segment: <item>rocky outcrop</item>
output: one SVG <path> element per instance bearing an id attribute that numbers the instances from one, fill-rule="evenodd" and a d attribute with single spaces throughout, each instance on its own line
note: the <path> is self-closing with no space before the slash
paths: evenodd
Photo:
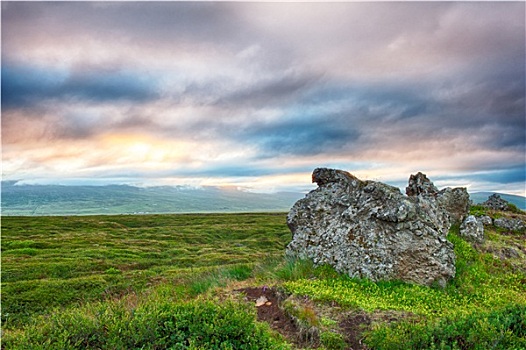
<path id="1" fill-rule="evenodd" d="M 434 185 L 427 177 L 424 173 L 419 172 L 415 175 L 410 175 L 408 186 L 406 188 L 406 194 L 409 196 L 420 196 L 418 195 L 431 196 L 436 197 L 440 191 Z"/>
<path id="2" fill-rule="evenodd" d="M 493 220 L 490 216 L 486 215 L 481 216 L 477 217 L 477 221 L 481 221 L 484 226 L 489 226 L 493 225 Z"/>
<path id="3" fill-rule="evenodd" d="M 526 225 L 524 221 L 518 218 L 507 218 L 503 217 L 501 218 L 497 218 L 493 220 L 493 222 L 494 226 L 512 231 L 516 231 L 518 232 L 525 231 L 526 229 Z"/>
<path id="4" fill-rule="evenodd" d="M 464 220 L 460 226 L 460 235 L 470 242 L 477 243 L 484 243 L 484 226 L 482 220 L 477 220 L 476 216 L 470 215 Z"/>
<path id="5" fill-rule="evenodd" d="M 443 204 L 448 201 L 440 199 L 440 191 L 422 174 L 412 175 L 407 192 L 410 196 L 404 196 L 398 188 L 380 182 L 370 181 L 362 181 L 349 173 L 341 170 L 318 168 L 312 173 L 312 179 L 319 187 L 294 204 L 288 215 L 287 222 L 293 234 L 293 239 L 287 247 L 287 255 L 311 259 L 317 264 L 328 264 L 334 266 L 336 270 L 352 277 L 368 278 L 374 280 L 401 280 L 424 285 L 438 284 L 444 286 L 447 280 L 455 276 L 455 257 L 452 244 L 445 239 L 451 223 L 450 219 L 451 215 Z"/>
<path id="6" fill-rule="evenodd" d="M 447 187 L 439 192 L 437 196 L 437 200 L 440 206 L 445 209 L 449 216 L 451 224 L 461 224 L 468 215 L 471 204 L 469 195 L 466 188 L 451 188 Z"/>
<path id="7" fill-rule="evenodd" d="M 500 211 L 504 211 L 508 210 L 508 202 L 500 197 L 500 195 L 496 194 L 492 194 L 482 205 L 487 208 L 494 210 Z"/>
<path id="8" fill-rule="evenodd" d="M 423 196 L 436 199 L 440 207 L 444 208 L 449 215 L 451 224 L 461 224 L 466 217 L 470 207 L 470 201 L 468 191 L 464 188 L 449 188 L 449 187 L 439 191 L 437 187 L 429 180 L 425 174 L 419 172 L 415 175 L 411 175 L 409 179 L 409 183 L 406 189 L 406 194 L 411 197 L 418 196 Z"/>

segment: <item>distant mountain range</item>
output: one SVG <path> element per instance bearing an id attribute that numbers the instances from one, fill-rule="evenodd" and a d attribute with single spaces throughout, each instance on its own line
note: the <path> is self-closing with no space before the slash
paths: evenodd
<path id="1" fill-rule="evenodd" d="M 13 181 L 3 181 L 1 187 L 1 207 L 2 215 L 22 215 L 26 216 L 65 215 L 126 214 L 167 213 L 243 212 L 251 212 L 288 211 L 296 201 L 304 197 L 304 193 L 294 192 L 260 193 L 249 192 L 236 189 L 228 189 L 213 187 L 194 188 L 182 186 L 169 187 L 169 186 L 143 188 L 125 185 L 91 186 L 29 185 L 18 185 Z M 498 193 L 502 198 L 522 209 L 526 209 L 526 197 Z M 486 200 L 493 192 L 479 192 L 469 194 L 474 203 L 480 203 Z"/>
<path id="2" fill-rule="evenodd" d="M 93 186 L 28 185 L 16 185 L 12 182 L 2 182 L 1 195 L 2 215 L 73 215 L 171 213 L 237 212 L 253 212 L 288 211 L 296 201 L 305 195 L 293 192 L 263 193 L 256 193 L 233 189 L 210 187 L 193 188 L 184 186 L 138 187 L 123 185 Z"/>

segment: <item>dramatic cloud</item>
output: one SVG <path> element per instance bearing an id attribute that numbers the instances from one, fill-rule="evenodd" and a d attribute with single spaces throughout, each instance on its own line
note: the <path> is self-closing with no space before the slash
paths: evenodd
<path id="1" fill-rule="evenodd" d="M 74 100 L 86 101 L 94 103 L 115 102 L 122 100 L 139 102 L 157 97 L 154 86 L 146 79 L 130 72 L 100 69 L 100 67 L 93 67 L 80 72 L 73 71 L 65 73 L 58 71 L 54 71 L 47 68 L 39 68 L 27 66 L 16 67 L 11 65 L 7 62 L 2 65 L 2 104 L 5 110 L 13 108 L 33 107 L 48 101 L 55 103 L 66 102 L 74 102 Z"/>
<path id="2" fill-rule="evenodd" d="M 341 167 L 365 178 L 376 179 L 403 186 L 411 172 L 424 171 L 441 185 L 467 186 L 471 191 L 492 190 L 525 194 L 525 3 L 517 2 L 354 2 L 343 3 L 149 2 L 8 2 L 2 2 L 2 145 L 4 178 L 29 182 L 94 183 L 233 185 L 256 190 L 308 189 L 311 169 L 320 166 Z"/>

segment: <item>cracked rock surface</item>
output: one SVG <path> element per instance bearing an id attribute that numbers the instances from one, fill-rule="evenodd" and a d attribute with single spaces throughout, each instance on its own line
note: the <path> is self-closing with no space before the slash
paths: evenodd
<path id="1" fill-rule="evenodd" d="M 312 173 L 312 180 L 319 186 L 293 205 L 287 217 L 287 223 L 293 234 L 293 239 L 287 247 L 287 255 L 310 259 L 316 264 L 330 264 L 338 271 L 353 277 L 368 278 L 375 281 L 382 280 L 400 280 L 423 285 L 438 284 L 445 287 L 446 281 L 455 276 L 455 257 L 452 245 L 446 238 L 450 225 L 466 216 L 469 205 L 469 197 L 465 189 L 448 189 L 440 191 L 421 173 L 411 176 L 406 196 L 402 194 L 398 188 L 376 181 L 363 181 L 342 170 L 319 168 Z M 459 198 L 466 198 L 466 203 L 459 203 Z"/>

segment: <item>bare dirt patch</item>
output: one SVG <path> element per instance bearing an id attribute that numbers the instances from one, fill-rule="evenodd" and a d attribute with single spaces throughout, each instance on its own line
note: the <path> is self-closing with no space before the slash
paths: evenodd
<path id="1" fill-rule="evenodd" d="M 346 343 L 351 347 L 348 349 L 357 350 L 363 350 L 368 348 L 363 344 L 363 338 L 362 334 L 367 327 L 368 329 L 371 324 L 371 318 L 367 314 L 363 313 L 355 313 L 347 316 L 340 321 L 339 326 L 342 330 Z"/>
<path id="2" fill-rule="evenodd" d="M 303 328 L 283 309 L 282 304 L 290 297 L 274 288 L 262 287 L 245 287 L 234 291 L 243 295 L 245 300 L 253 303 L 257 310 L 257 317 L 259 321 L 267 322 L 272 328 L 281 334 L 298 348 L 307 348 L 312 349 L 320 347 L 319 337 L 306 336 L 307 329 Z M 315 309 L 318 315 L 327 314 L 331 314 L 331 318 L 336 319 L 341 333 L 344 337 L 345 342 L 348 344 L 346 350 L 364 350 L 368 349 L 363 343 L 363 332 L 370 328 L 372 322 L 374 322 L 369 315 L 362 311 L 342 312 L 338 306 L 324 305 L 315 305 L 309 300 L 300 300 L 306 305 Z"/>
<path id="3" fill-rule="evenodd" d="M 291 301 L 314 311 L 316 319 L 327 318 L 337 321 L 336 328 L 332 327 L 332 331 L 342 334 L 346 344 L 346 350 L 366 350 L 370 349 L 364 344 L 364 333 L 376 323 L 384 323 L 388 324 L 410 319 L 418 321 L 419 317 L 409 312 L 396 311 L 392 310 L 367 313 L 362 310 L 344 310 L 336 303 L 315 303 L 307 297 L 300 298 L 292 297 L 275 288 L 263 287 L 244 287 L 234 290 L 235 293 L 240 293 L 246 301 L 252 303 L 257 311 L 257 320 L 270 324 L 271 328 L 278 332 L 299 349 L 305 348 L 314 349 L 320 347 L 320 339 L 316 329 L 306 329 L 284 310 L 283 304 Z M 316 334 L 311 332 L 314 330 Z"/>
<path id="4" fill-rule="evenodd" d="M 300 330 L 299 328 L 292 318 L 285 313 L 280 307 L 281 304 L 287 297 L 274 288 L 264 287 L 246 287 L 235 291 L 245 294 L 245 300 L 253 302 L 257 310 L 257 317 L 259 321 L 267 322 L 271 327 L 273 329 L 277 331 L 290 341 L 297 345 L 300 345 L 298 337 Z"/>

